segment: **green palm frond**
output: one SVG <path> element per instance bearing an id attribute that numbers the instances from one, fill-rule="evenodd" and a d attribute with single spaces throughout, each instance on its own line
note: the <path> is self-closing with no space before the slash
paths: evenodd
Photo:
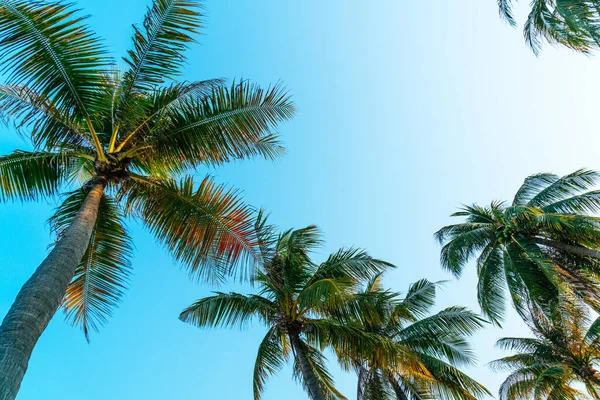
<path id="1" fill-rule="evenodd" d="M 422 279 L 410 285 L 408 290 L 400 306 L 408 311 L 414 319 L 424 317 L 435 304 L 436 288 L 444 282 L 431 282 L 426 279 Z"/>
<path id="2" fill-rule="evenodd" d="M 73 325 L 80 325 L 88 341 L 90 330 L 98 331 L 100 326 L 106 323 L 108 317 L 112 314 L 112 310 L 118 306 L 126 288 L 131 271 L 131 262 L 133 243 L 124 225 L 123 217 L 120 209 L 113 199 L 103 196 L 98 212 L 98 219 L 94 228 L 87 251 L 76 270 L 75 275 L 67 290 L 63 303 L 67 319 L 71 321 Z M 86 198 L 88 191 L 84 188 L 70 193 L 59 207 L 49 222 L 59 239 L 66 228 L 71 224 Z"/>
<path id="3" fill-rule="evenodd" d="M 536 0 L 532 5 L 531 11 L 525 24 L 525 40 L 537 55 L 541 49 L 541 43 L 544 39 L 551 44 L 559 44 L 580 52 L 588 53 L 592 47 L 597 46 L 600 35 L 598 21 L 598 7 L 600 3 L 596 1 L 564 0 L 553 2 L 546 0 Z"/>
<path id="4" fill-rule="evenodd" d="M 3 71 L 8 73 L 8 83 L 19 85 L 24 84 L 31 90 L 51 99 L 55 107 L 65 113 L 72 113 L 81 118 L 86 118 L 95 106 L 97 98 L 97 89 L 101 84 L 101 73 L 111 62 L 99 40 L 83 22 L 84 17 L 79 17 L 72 6 L 59 3 L 34 2 L 21 0 L 1 0 L 0 5 L 0 61 L 3 66 Z"/>
<path id="5" fill-rule="evenodd" d="M 351 290 L 355 287 L 355 282 L 347 277 L 341 278 L 326 278 L 320 279 L 308 284 L 301 290 L 296 299 L 296 303 L 301 310 L 310 310 L 314 308 L 321 309 L 326 309 L 329 307 L 334 307 L 342 303 L 353 294 Z"/>
<path id="6" fill-rule="evenodd" d="M 474 400 L 488 397 L 492 394 L 481 384 L 452 365 L 432 356 L 426 355 L 422 355 L 422 361 L 437 384 L 428 383 L 428 391 L 434 395 L 434 398 L 453 400 Z"/>
<path id="7" fill-rule="evenodd" d="M 373 258 L 364 249 L 350 248 L 342 248 L 335 253 L 331 254 L 326 261 L 320 264 L 313 276 L 313 280 L 317 280 L 325 278 L 329 278 L 350 277 L 356 280 L 368 280 L 388 269 L 395 268 L 394 264 Z"/>
<path id="8" fill-rule="evenodd" d="M 89 137 L 85 135 L 83 127 L 63 113 L 56 109 L 47 97 L 34 92 L 26 86 L 6 85 L 0 85 L 0 117 L 4 122 L 13 124 L 18 132 L 31 138 L 34 146 L 49 150 L 64 146 L 75 147 L 84 146 L 88 148 L 94 146 Z"/>
<path id="9" fill-rule="evenodd" d="M 416 350 L 425 353 L 431 352 L 431 356 L 444 357 L 456 365 L 473 363 L 475 359 L 473 354 L 464 338 L 473 334 L 483 327 L 484 321 L 477 315 L 461 307 L 449 307 L 438 313 L 415 322 L 397 333 L 397 338 Z"/>
<path id="10" fill-rule="evenodd" d="M 287 360 L 289 353 L 289 344 L 286 338 L 277 327 L 271 327 L 260 344 L 258 351 L 254 369 L 253 390 L 254 396 L 254 400 L 260 400 L 267 379 L 281 370 Z"/>
<path id="11" fill-rule="evenodd" d="M 133 49 L 128 51 L 128 56 L 124 59 L 130 68 L 124 75 L 123 101 L 128 101 L 131 92 L 137 92 L 149 90 L 168 79 L 172 78 L 179 73 L 179 69 L 185 61 L 184 52 L 190 43 L 194 41 L 192 35 L 196 34 L 202 26 L 201 22 L 202 16 L 200 2 L 187 0 L 155 0 L 148 10 L 144 19 L 143 30 L 134 25 Z"/>
<path id="12" fill-rule="evenodd" d="M 80 158 L 80 154 L 68 151 L 60 152 L 32 152 L 17 150 L 10 154 L 0 157 L 0 201 L 15 200 L 25 201 L 38 199 L 56 195 L 61 187 L 69 178 L 71 169 L 76 159 Z"/>
<path id="13" fill-rule="evenodd" d="M 237 270 L 232 267 L 244 261 L 253 262 L 256 258 L 255 246 L 256 240 L 250 208 L 241 202 L 237 192 L 217 185 L 207 176 L 198 186 L 191 177 L 187 177 L 178 182 L 166 179 L 149 179 L 138 176 L 133 176 L 126 195 L 127 209 L 139 216 L 155 237 L 169 249 L 175 258 L 188 268 L 193 276 L 206 279 L 219 280 L 228 275 L 248 276 L 250 272 Z"/>
<path id="14" fill-rule="evenodd" d="M 492 244 L 488 244 L 477 260 L 478 281 L 477 288 L 477 294 L 479 303 L 483 313 L 494 325 L 499 326 L 505 315 L 506 306 L 505 295 L 504 291 L 507 284 L 505 272 L 503 268 L 503 259 L 502 250 Z"/>
<path id="15" fill-rule="evenodd" d="M 597 182 L 599 178 L 598 172 L 594 171 L 581 169 L 562 177 L 555 177 L 554 181 L 534 195 L 527 203 L 526 205 L 530 207 L 536 207 L 541 208 L 579 194 L 592 188 Z"/>
<path id="16" fill-rule="evenodd" d="M 440 259 L 441 265 L 457 277 L 461 275 L 465 264 L 476 254 L 486 247 L 494 238 L 493 230 L 487 225 L 475 226 L 464 229 L 456 226 L 449 232 L 446 230 L 437 232 L 438 239 L 442 241 L 449 237 L 448 241 L 442 248 Z"/>
<path id="17" fill-rule="evenodd" d="M 256 295 L 247 296 L 235 293 L 218 293 L 213 296 L 202 298 L 181 312 L 179 318 L 183 321 L 199 327 L 242 327 L 251 322 L 252 318 L 258 318 L 265 322 L 272 320 L 276 311 L 275 305 L 269 300 L 263 297 Z"/>
<path id="18" fill-rule="evenodd" d="M 498 0 L 498 4 L 500 16 L 506 20 L 511 26 L 516 26 L 516 22 L 514 18 L 512 7 L 513 6 L 512 1 L 513 0 Z"/>
<path id="19" fill-rule="evenodd" d="M 153 144 L 141 153 L 143 157 L 158 158 L 163 164 L 170 165 L 176 170 L 195 167 L 201 164 L 221 164 L 227 161 L 258 156 L 270 159 L 281 154 L 281 149 L 276 136 L 271 133 L 277 124 L 292 117 L 295 111 L 294 106 L 286 92 L 278 85 L 266 90 L 244 81 L 238 84 L 234 82 L 230 88 L 222 87 L 213 90 L 210 96 L 203 98 L 191 98 L 183 100 L 179 106 L 165 113 L 164 118 L 168 120 L 158 131 L 148 133 L 144 142 Z"/>
<path id="20" fill-rule="evenodd" d="M 563 46 L 584 53 L 588 53 L 600 44 L 600 1 L 596 0 L 534 0 L 530 3 L 531 9 L 524 26 L 524 34 L 526 42 L 537 56 L 540 51 L 544 41 L 550 44 Z M 512 25 L 516 25 L 512 11 L 512 0 L 498 0 L 500 15 Z"/>
<path id="21" fill-rule="evenodd" d="M 489 207 L 466 206 L 453 215 L 464 218 L 464 223 L 446 226 L 437 232 L 436 236 L 442 245 L 441 258 L 442 266 L 458 277 L 472 257 L 477 259 L 478 285 L 478 300 L 484 314 L 493 324 L 500 325 L 505 313 L 505 291 L 509 294 L 516 309 L 521 316 L 526 318 L 531 305 L 548 308 L 557 298 L 559 285 L 566 284 L 576 291 L 581 299 L 594 308 L 600 308 L 600 299 L 595 294 L 594 287 L 600 283 L 598 272 L 596 249 L 600 248 L 600 220 L 587 214 L 600 210 L 600 194 L 596 191 L 590 191 L 598 180 L 598 172 L 582 169 L 561 177 L 546 173 L 533 175 L 527 178 L 517 192 L 511 206 L 501 202 L 493 202 Z"/>

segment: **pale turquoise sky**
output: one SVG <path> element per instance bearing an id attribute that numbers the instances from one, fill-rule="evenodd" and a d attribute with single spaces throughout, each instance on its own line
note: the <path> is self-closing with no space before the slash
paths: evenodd
<path id="1" fill-rule="evenodd" d="M 317 260 L 341 246 L 357 245 L 399 266 L 385 282 L 399 292 L 419 278 L 452 280 L 439 296 L 439 306 L 464 305 L 477 310 L 473 265 L 459 282 L 439 268 L 439 248 L 431 235 L 450 220 L 449 215 L 462 203 L 509 199 L 527 175 L 544 171 L 564 174 L 581 167 L 600 169 L 597 128 L 600 61 L 567 51 L 548 48 L 537 59 L 524 44 L 520 30 L 511 29 L 498 18 L 495 0 L 411 1 L 402 0 L 256 1 L 208 0 L 207 26 L 198 46 L 193 46 L 183 78 L 193 80 L 217 77 L 252 79 L 264 85 L 282 80 L 294 96 L 299 116 L 280 128 L 289 153 L 278 162 L 245 162 L 210 171 L 216 178 L 243 190 L 249 203 L 272 211 L 272 221 L 285 228 L 316 224 L 325 232 L 327 244 Z M 136 241 L 135 270 L 131 289 L 107 326 L 87 344 L 79 330 L 69 327 L 58 313 L 36 347 L 18 400 L 250 399 L 253 362 L 264 329 L 258 325 L 245 331 L 200 330 L 177 321 L 180 310 L 212 289 L 187 281 L 187 277 L 137 224 L 130 224 Z M 45 255 L 50 238 L 45 220 L 50 216 L 52 204 L 0 204 L 0 316 L 5 314 L 18 290 Z M 132 23 L 140 22 L 149 0 L 78 0 L 78 4 L 93 17 L 89 21 L 117 56 L 129 47 Z M 527 333 L 515 316 L 508 318 L 504 331 L 488 328 L 473 340 L 481 363 L 469 371 L 495 393 L 504 376 L 492 373 L 484 364 L 502 354 L 492 348 L 496 338 Z M 288 368 L 269 383 L 265 399 L 306 399 L 302 389 L 293 382 Z M 355 377 L 336 372 L 338 387 L 350 398 L 355 398 Z M 6 129 L 0 136 L 0 152 L 5 153 L 24 144 Z"/>

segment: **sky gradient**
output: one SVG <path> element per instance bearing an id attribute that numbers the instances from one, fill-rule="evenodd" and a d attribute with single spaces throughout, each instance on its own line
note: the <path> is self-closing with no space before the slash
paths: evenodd
<path id="1" fill-rule="evenodd" d="M 341 246 L 359 246 L 399 267 L 386 275 L 385 285 L 402 293 L 416 279 L 448 280 L 445 290 L 438 294 L 438 308 L 459 304 L 477 310 L 474 265 L 470 265 L 459 282 L 439 267 L 439 245 L 433 240 L 433 232 L 452 221 L 448 216 L 464 203 L 488 203 L 494 199 L 509 200 L 527 175 L 539 172 L 568 173 L 582 167 L 600 169 L 597 128 L 600 60 L 547 46 L 537 59 L 525 45 L 520 29 L 512 29 L 499 19 L 495 0 L 464 0 L 425 2 L 389 0 L 359 1 L 353 0 L 257 1 L 211 0 L 206 2 L 206 25 L 198 45 L 192 46 L 182 79 L 244 78 L 266 85 L 280 81 L 290 90 L 298 109 L 297 117 L 279 128 L 288 153 L 277 162 L 247 161 L 201 172 L 242 190 L 248 203 L 271 211 L 271 221 L 284 229 L 317 224 L 325 235 L 326 245 L 314 259 L 321 260 Z M 129 226 L 135 241 L 134 275 L 123 303 L 106 326 L 87 343 L 79 329 L 70 327 L 58 312 L 36 346 L 18 400 L 250 399 L 252 395 L 252 370 L 257 347 L 266 330 L 258 324 L 246 330 L 199 330 L 176 319 L 183 308 L 216 288 L 191 281 L 146 231 L 132 221 Z M 44 257 L 51 239 L 46 221 L 56 204 L 0 204 L 0 316 L 4 316 L 18 291 Z M 111 52 L 118 58 L 130 47 L 131 24 L 141 22 L 149 0 L 78 0 L 78 4 L 91 16 L 89 23 L 104 39 Z M 499 337 L 528 334 L 516 315 L 509 315 L 504 330 L 488 327 L 472 340 L 480 362 L 468 371 L 495 393 L 504 376 L 490 371 L 485 364 L 503 354 L 492 347 Z M 293 382 L 289 367 L 268 383 L 265 400 L 307 398 L 301 388 Z M 8 128 L 0 131 L 0 153 L 28 147 Z M 355 398 L 355 378 L 333 367 L 339 389 L 350 398 Z M 251 291 L 246 285 L 230 284 L 217 290 Z M 526 1 L 516 9 L 522 23 Z"/>

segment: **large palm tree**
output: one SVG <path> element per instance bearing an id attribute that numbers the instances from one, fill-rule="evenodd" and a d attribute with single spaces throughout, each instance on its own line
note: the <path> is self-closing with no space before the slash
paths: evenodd
<path id="1" fill-rule="evenodd" d="M 595 309 L 600 311 L 600 294 L 597 289 L 600 279 L 600 220 L 588 214 L 600 210 L 600 191 L 588 191 L 598 181 L 598 173 L 590 171 L 580 170 L 562 177 L 549 174 L 539 174 L 528 177 L 515 196 L 512 204 L 493 202 L 490 206 L 482 207 L 477 205 L 467 206 L 453 215 L 464 218 L 464 222 L 442 228 L 435 235 L 443 246 L 441 253 L 441 265 L 459 277 L 469 260 L 476 257 L 478 279 L 478 299 L 484 313 L 493 323 L 500 324 L 505 312 L 505 287 L 517 311 L 526 318 L 528 312 L 528 303 L 533 302 L 546 308 L 556 300 L 559 286 L 566 284 L 583 300 Z"/>
<path id="2" fill-rule="evenodd" d="M 503 338 L 498 341 L 498 347 L 517 353 L 490 363 L 493 369 L 500 370 L 507 370 L 511 372 L 499 389 L 499 399 L 504 400 L 532 399 L 537 400 L 559 400 L 600 399 L 600 373 L 598 369 L 600 360 L 600 318 L 590 321 L 588 307 L 582 306 L 577 298 L 567 291 L 560 294 L 558 304 L 554 305 L 550 313 L 534 308 L 526 321 L 534 334 L 535 338 Z M 590 398 L 576 387 L 584 385 Z"/>
<path id="3" fill-rule="evenodd" d="M 473 313 L 461 307 L 450 307 L 432 315 L 428 315 L 435 302 L 436 284 L 423 279 L 411 285 L 403 299 L 398 294 L 382 288 L 378 275 L 357 295 L 355 301 L 359 304 L 358 327 L 369 334 L 376 335 L 393 344 L 392 358 L 378 351 L 359 355 L 347 353 L 342 349 L 337 351 L 341 363 L 346 369 L 356 371 L 358 378 L 358 400 L 448 399 L 473 400 L 489 394 L 483 386 L 459 370 L 458 366 L 472 364 L 475 359 L 466 339 L 482 327 L 484 321 Z"/>
<path id="4" fill-rule="evenodd" d="M 184 174 L 191 168 L 214 165 L 251 156 L 276 157 L 280 150 L 272 130 L 278 122 L 293 116 L 294 106 L 279 86 L 266 90 L 244 82 L 225 87 L 222 81 L 173 82 L 185 60 L 184 52 L 201 26 L 200 4 L 192 0 L 155 0 L 147 12 L 142 27 L 134 27 L 133 46 L 124 59 L 126 68 L 120 73 L 99 40 L 70 5 L 36 1 L 0 0 L 0 61 L 7 82 L 0 86 L 0 107 L 2 119 L 13 124 L 32 143 L 33 151 L 19 150 L 0 158 L 0 200 L 37 200 L 64 195 L 64 200 L 51 220 L 58 237 L 53 249 L 21 290 L 0 327 L 0 400 L 14 399 L 35 343 L 62 302 L 71 321 L 82 326 L 85 333 L 102 323 L 121 296 L 130 271 L 131 241 L 123 224 L 125 213 L 137 217 L 195 276 L 219 276 L 245 257 L 256 255 L 250 209 L 241 203 L 236 192 L 214 184 L 208 177 L 198 184 Z"/>
<path id="5" fill-rule="evenodd" d="M 531 9 L 524 25 L 524 34 L 526 42 L 537 55 L 540 51 L 543 41 L 553 44 L 562 45 L 577 51 L 587 53 L 600 44 L 600 0 L 533 0 L 530 5 Z M 498 0 L 500 14 L 511 26 L 517 26 L 513 13 L 513 0 Z"/>
<path id="6" fill-rule="evenodd" d="M 352 327 L 345 325 L 341 314 L 346 299 L 351 298 L 357 283 L 374 275 L 389 267 L 388 263 L 374 259 L 365 252 L 357 249 L 340 249 L 321 264 L 315 264 L 310 258 L 310 252 L 321 243 L 320 235 L 314 226 L 288 231 L 276 236 L 272 228 L 265 225 L 263 219 L 258 230 L 263 263 L 254 280 L 260 290 L 258 294 L 246 295 L 235 293 L 221 293 L 198 300 L 181 313 L 180 319 L 200 327 L 227 327 L 242 326 L 254 319 L 258 320 L 269 329 L 259 347 L 254 372 L 253 386 L 255 399 L 260 399 L 267 378 L 281 369 L 293 354 L 295 378 L 302 382 L 310 397 L 315 400 L 346 398 L 334 387 L 333 380 L 326 367 L 322 349 L 330 345 L 359 352 L 374 348 L 376 341 Z"/>

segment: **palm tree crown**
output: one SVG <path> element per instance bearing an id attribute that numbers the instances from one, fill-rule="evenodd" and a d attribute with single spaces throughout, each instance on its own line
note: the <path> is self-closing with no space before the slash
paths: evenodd
<path id="1" fill-rule="evenodd" d="M 258 228 L 261 252 L 263 257 L 262 268 L 256 273 L 255 282 L 261 289 L 258 294 L 248 296 L 235 293 L 220 293 L 199 300 L 183 311 L 180 317 L 183 321 L 202 327 L 227 326 L 243 326 L 255 318 L 268 327 L 268 332 L 259 347 L 254 373 L 254 397 L 259 400 L 268 377 L 280 370 L 293 353 L 295 378 L 301 380 L 312 399 L 341 399 L 346 398 L 335 389 L 333 380 L 327 369 L 321 350 L 328 345 L 355 351 L 373 349 L 375 342 L 353 327 L 346 325 L 341 317 L 346 299 L 350 298 L 358 282 L 377 274 L 391 265 L 385 262 L 374 259 L 362 250 L 354 249 L 340 249 L 321 264 L 315 264 L 310 258 L 310 252 L 321 243 L 319 233 L 314 226 L 296 230 L 289 230 L 276 236 L 272 228 L 266 225 L 263 219 Z"/>
<path id="2" fill-rule="evenodd" d="M 0 200 L 35 200 L 64 194 L 64 200 L 51 220 L 51 225 L 60 237 L 73 220 L 94 184 L 100 183 L 104 189 L 97 221 L 86 252 L 69 287 L 63 304 L 71 321 L 81 325 L 87 336 L 89 329 L 96 329 L 120 298 L 129 273 L 132 242 L 123 223 L 125 214 L 138 217 L 165 246 L 196 275 L 221 274 L 241 256 L 253 255 L 253 232 L 249 208 L 240 202 L 236 192 L 216 185 L 208 177 L 198 183 L 182 173 L 202 165 L 216 165 L 235 159 L 253 156 L 276 157 L 281 150 L 272 131 L 277 123 L 292 116 L 295 107 L 279 86 L 265 90 L 244 81 L 225 88 L 221 79 L 192 82 L 172 82 L 184 61 L 183 52 L 201 27 L 200 5 L 197 1 L 158 0 L 148 9 L 143 26 L 134 28 L 133 47 L 124 59 L 127 67 L 123 72 L 117 70 L 98 39 L 67 4 L 0 0 L 0 60 L 8 77 L 7 84 L 0 86 L 1 117 L 12 123 L 33 143 L 34 151 L 19 150 L 0 158 Z"/>
<path id="3" fill-rule="evenodd" d="M 436 284 L 424 279 L 412 284 L 404 297 L 381 287 L 380 276 L 376 276 L 355 298 L 360 310 L 358 328 L 392 343 L 392 357 L 379 351 L 360 355 L 345 352 L 341 350 L 337 351 L 342 366 L 349 370 L 355 370 L 358 375 L 358 400 L 450 399 L 471 400 L 490 394 L 483 386 L 459 370 L 456 366 L 472 364 L 476 359 L 465 338 L 474 333 L 483 326 L 483 320 L 471 312 L 461 307 L 450 307 L 432 315 L 428 315 L 435 302 Z"/>
<path id="4" fill-rule="evenodd" d="M 580 301 L 566 290 L 560 294 L 558 303 L 552 307 L 552 312 L 548 313 L 534 308 L 526 321 L 534 334 L 535 338 L 503 338 L 498 341 L 498 347 L 517 353 L 490 363 L 493 369 L 500 370 L 507 370 L 511 373 L 500 387 L 499 396 L 501 400 L 535 399 L 564 400 L 576 400 L 589 398 L 572 384 L 578 383 L 586 388 L 588 395 L 597 400 L 600 399 L 600 375 L 598 369 L 600 357 L 600 317 L 591 322 L 588 308 L 581 305 Z"/>
<path id="5" fill-rule="evenodd" d="M 546 308 L 557 299 L 559 285 L 568 284 L 580 298 L 596 309 L 600 311 L 600 299 L 596 286 L 599 282 L 600 264 L 600 226 L 598 218 L 587 215 L 600 209 L 600 191 L 588 191 L 599 178 L 596 172 L 581 170 L 562 177 L 549 174 L 539 174 L 528 177 L 517 193 L 511 205 L 495 202 L 488 207 L 466 206 L 452 216 L 464 217 L 465 222 L 444 227 L 435 234 L 443 247 L 441 253 L 441 265 L 459 277 L 467 263 L 473 257 L 477 257 L 478 289 L 478 299 L 484 313 L 493 323 L 500 324 L 505 312 L 505 288 L 507 288 L 514 306 L 523 317 L 527 315 L 529 301 Z"/>

